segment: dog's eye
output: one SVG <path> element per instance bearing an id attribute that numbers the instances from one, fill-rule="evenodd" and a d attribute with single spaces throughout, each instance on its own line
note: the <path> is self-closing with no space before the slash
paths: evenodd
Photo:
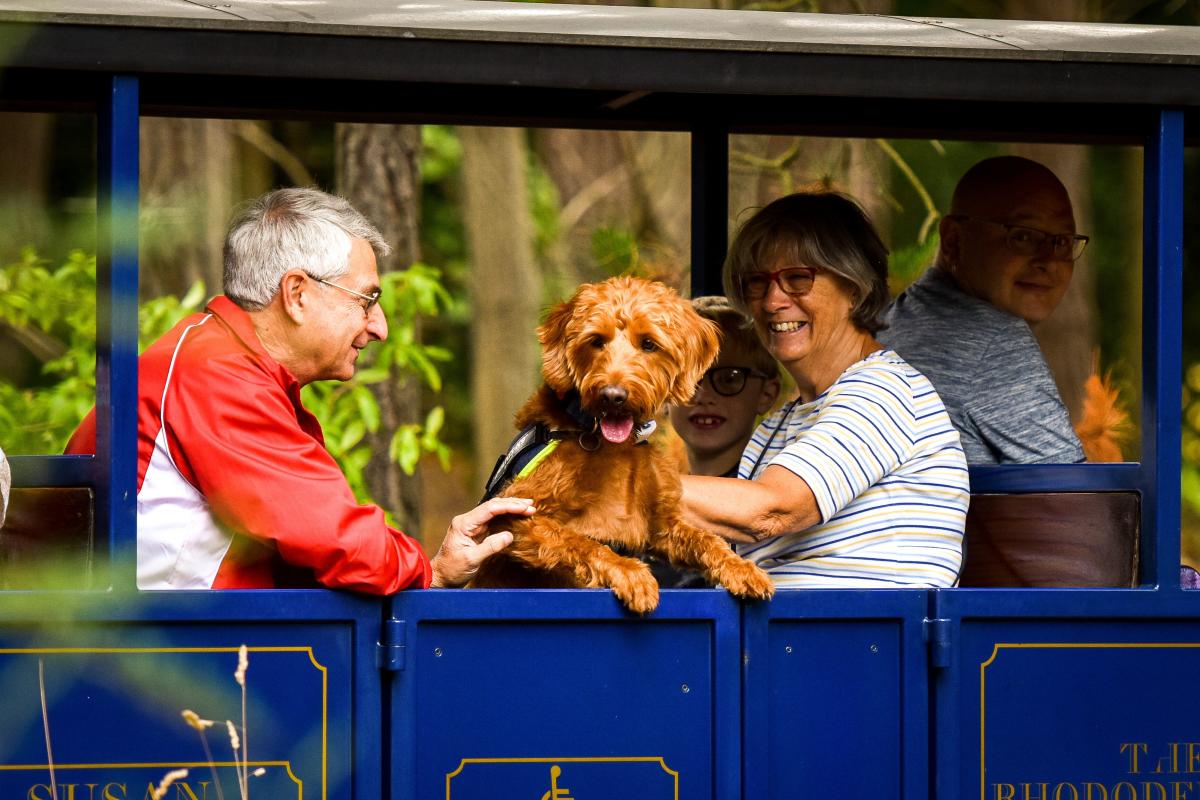
<path id="1" fill-rule="evenodd" d="M 643 338 L 640 344 L 642 351 L 649 353 L 655 352 L 659 349 L 657 344 L 653 339 L 646 337 L 648 338 Z"/>
<path id="2" fill-rule="evenodd" d="M 603 349 L 606 343 L 606 341 L 604 337 L 600 335 L 594 335 L 589 341 L 590 346 L 596 349 Z"/>

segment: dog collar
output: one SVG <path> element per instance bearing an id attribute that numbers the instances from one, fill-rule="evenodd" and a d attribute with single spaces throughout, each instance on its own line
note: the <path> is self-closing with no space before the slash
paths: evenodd
<path id="1" fill-rule="evenodd" d="M 580 433 L 580 444 L 587 450 L 595 450 L 599 445 L 598 438 L 592 446 L 584 443 L 584 436 L 596 432 L 599 425 L 599 420 L 585 411 L 582 406 L 580 393 L 576 390 L 572 390 L 563 398 L 566 404 L 564 409 L 566 414 L 579 426 L 579 430 L 554 430 L 553 434 L 563 434 L 562 438 L 566 438 L 573 434 Z M 651 419 L 636 427 L 633 432 L 634 444 L 644 444 L 656 429 L 656 422 Z"/>
<path id="2" fill-rule="evenodd" d="M 584 411 L 579 392 L 572 389 L 564 398 L 565 404 L 564 411 L 583 432 L 594 432 L 600 423 L 598 419 Z"/>
<path id="3" fill-rule="evenodd" d="M 557 447 L 562 440 L 578 436 L 580 446 L 589 452 L 598 449 L 602 440 L 596 430 L 551 430 L 541 422 L 523 429 L 512 441 L 507 451 L 499 457 L 487 482 L 481 503 L 493 497 L 508 484 L 533 472 Z M 657 428 L 655 420 L 649 420 L 636 428 L 633 435 L 635 445 L 644 445 Z"/>

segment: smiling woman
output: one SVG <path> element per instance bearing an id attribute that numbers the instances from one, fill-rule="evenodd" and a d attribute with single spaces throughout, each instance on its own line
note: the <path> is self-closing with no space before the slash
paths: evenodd
<path id="1" fill-rule="evenodd" d="M 738 232 L 725 263 L 726 293 L 750 315 L 760 340 L 795 381 L 800 396 L 758 426 L 744 452 L 737 475 L 751 480 L 691 476 L 684 479 L 685 505 L 694 523 L 720 532 L 737 545 L 738 552 L 766 569 L 778 586 L 817 587 L 933 587 L 954 585 L 960 570 L 969 478 L 958 436 L 938 396 L 924 376 L 874 339 L 888 299 L 886 249 L 861 207 L 844 195 L 824 193 L 788 195 L 764 207 Z"/>

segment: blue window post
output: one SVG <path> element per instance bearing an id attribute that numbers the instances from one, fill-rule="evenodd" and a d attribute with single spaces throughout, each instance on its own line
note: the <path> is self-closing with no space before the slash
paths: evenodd
<path id="1" fill-rule="evenodd" d="M 105 81 L 98 122 L 97 241 L 97 320 L 96 408 L 97 420 L 96 455 L 93 483 L 97 491 L 97 541 L 107 541 L 109 550 L 109 585 L 115 590 L 133 590 L 136 585 L 137 380 L 138 314 L 138 203 L 139 139 L 138 80 L 132 76 L 114 75 Z"/>
<path id="2" fill-rule="evenodd" d="M 1182 110 L 1164 109 L 1146 145 L 1144 171 L 1144 221 L 1143 353 L 1143 423 L 1142 584 L 1178 590 L 1181 549 L 1181 488 L 1182 284 L 1184 123 Z"/>

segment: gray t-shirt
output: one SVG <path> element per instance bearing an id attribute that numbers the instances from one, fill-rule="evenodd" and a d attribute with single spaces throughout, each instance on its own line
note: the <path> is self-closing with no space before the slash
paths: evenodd
<path id="1" fill-rule="evenodd" d="M 1084 460 L 1083 451 L 1040 349 L 1026 321 L 961 291 L 945 272 L 933 266 L 894 300 L 885 317 L 889 326 L 876 337 L 929 379 L 942 399 L 960 435 L 968 463 L 1076 463 Z"/>

